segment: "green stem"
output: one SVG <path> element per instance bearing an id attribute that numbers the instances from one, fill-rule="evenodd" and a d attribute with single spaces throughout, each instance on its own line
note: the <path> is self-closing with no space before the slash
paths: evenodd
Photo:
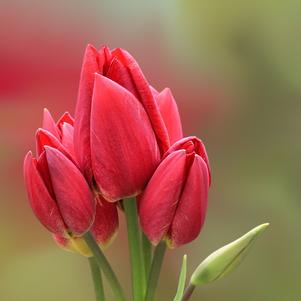
<path id="1" fill-rule="evenodd" d="M 97 260 L 93 257 L 90 257 L 89 259 L 88 257 L 91 273 L 94 285 L 95 293 L 96 297 L 96 301 L 105 301 L 104 291 L 101 273 L 96 261 Z"/>
<path id="2" fill-rule="evenodd" d="M 146 275 L 145 279 L 148 279 L 150 270 L 151 263 L 152 257 L 152 246 L 150 242 L 147 237 L 143 234 L 142 235 L 142 239 L 143 253 L 144 257 L 145 275 Z"/>
<path id="3" fill-rule="evenodd" d="M 102 272 L 108 281 L 110 285 L 116 301 L 126 301 L 126 299 L 124 293 L 120 284 L 115 274 L 106 258 L 97 244 L 94 239 L 91 233 L 89 232 L 84 235 L 84 238 L 91 251 L 94 256 L 97 263 Z"/>
<path id="4" fill-rule="evenodd" d="M 128 232 L 128 240 L 129 246 L 132 271 L 133 296 L 134 301 L 143 301 L 145 292 L 145 287 L 146 283 L 145 278 L 145 273 L 143 257 L 143 253 L 141 239 L 141 234 L 138 223 L 137 204 L 135 198 L 130 198 L 128 199 L 124 199 L 123 204 L 126 216 Z"/>
<path id="5" fill-rule="evenodd" d="M 188 301 L 190 298 L 193 292 L 194 292 L 195 286 L 190 283 L 188 287 L 186 288 L 183 296 L 181 300 L 182 301 Z"/>
<path id="6" fill-rule="evenodd" d="M 159 245 L 156 247 L 153 258 L 150 272 L 148 280 L 147 292 L 146 293 L 145 301 L 153 301 L 154 299 L 157 286 L 159 278 L 164 256 L 166 249 L 166 243 L 162 240 Z"/>

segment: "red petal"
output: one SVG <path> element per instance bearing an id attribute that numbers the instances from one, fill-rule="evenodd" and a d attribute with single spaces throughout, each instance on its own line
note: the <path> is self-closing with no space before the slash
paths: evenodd
<path id="1" fill-rule="evenodd" d="M 162 118 L 157 104 L 154 98 L 148 83 L 145 78 L 138 64 L 132 56 L 126 51 L 122 49 L 118 48 L 112 52 L 113 56 L 117 57 L 118 59 L 128 70 L 135 86 L 136 93 L 139 99 L 143 105 L 151 121 L 151 123 L 157 138 L 159 147 L 162 154 L 167 150 L 170 144 L 168 134 L 164 122 Z"/>
<path id="2" fill-rule="evenodd" d="M 100 75 L 96 75 L 92 107 L 91 122 L 91 145 L 92 163 L 95 179 L 99 186 L 102 194 L 107 200 L 116 201 L 122 198 L 133 196 L 141 192 L 150 178 L 158 164 L 160 159 L 160 154 L 154 133 L 148 118 L 140 102 L 128 91 L 116 83 Z"/>
<path id="3" fill-rule="evenodd" d="M 181 139 L 174 143 L 165 154 L 163 158 L 167 156 L 171 153 L 177 150 L 184 149 L 188 150 L 189 147 L 189 152 L 193 151 L 201 157 L 202 157 L 206 164 L 208 169 L 209 177 L 209 186 L 211 183 L 211 174 L 209 161 L 207 153 L 204 145 L 202 141 L 198 138 L 194 136 L 190 136 Z"/>
<path id="4" fill-rule="evenodd" d="M 55 196 L 52 185 L 51 178 L 49 172 L 47 160 L 45 151 L 42 152 L 42 153 L 36 161 L 36 167 L 39 173 L 42 178 L 44 183 L 46 186 L 51 197 L 55 200 Z"/>
<path id="5" fill-rule="evenodd" d="M 183 134 L 181 121 L 177 105 L 173 96 L 169 88 L 166 88 L 159 94 L 156 97 L 157 102 L 163 119 L 169 135 L 170 143 L 172 144 L 183 137 Z"/>
<path id="6" fill-rule="evenodd" d="M 60 141 L 49 132 L 45 130 L 41 129 L 38 129 L 36 133 L 36 141 L 37 153 L 39 156 L 44 152 L 45 148 L 45 146 L 50 146 L 57 149 L 65 155 L 70 159 L 74 161 L 72 155 Z"/>
<path id="7" fill-rule="evenodd" d="M 153 244 L 157 244 L 167 233 L 170 227 L 177 207 L 183 184 L 185 180 L 186 154 L 185 150 L 180 150 L 171 154 L 166 158 L 162 162 L 157 169 L 148 184 L 139 202 L 139 214 L 141 226 L 146 235 Z"/>
<path id="8" fill-rule="evenodd" d="M 74 135 L 74 142 L 76 146 L 75 151 L 77 160 L 81 169 L 90 181 L 92 177 L 91 164 L 90 135 L 90 124 L 91 106 L 94 82 L 95 74 L 96 72 L 102 73 L 104 68 L 107 63 L 108 55 L 108 49 L 104 48 L 98 52 L 92 45 L 88 45 L 84 57 L 82 68 L 77 102 L 75 114 Z"/>
<path id="9" fill-rule="evenodd" d="M 171 243 L 171 247 L 176 247 L 190 242 L 195 239 L 198 235 L 204 222 L 207 208 L 208 192 L 208 169 L 206 163 L 200 156 L 196 155 L 193 164 L 190 169 L 188 177 L 175 214 L 169 233 L 169 238 Z"/>
<path id="10" fill-rule="evenodd" d="M 66 229 L 56 203 L 49 193 L 37 169 L 35 160 L 32 156 L 30 151 L 26 156 L 24 162 L 24 175 L 25 181 L 28 197 L 31 207 L 33 211 L 36 216 L 40 221 L 50 232 L 62 235 L 64 235 Z"/>
<path id="11" fill-rule="evenodd" d="M 92 228 L 91 226 L 91 231 L 97 243 L 103 246 L 108 246 L 114 237 L 117 232 L 118 228 L 118 216 L 117 207 L 115 203 L 108 202 L 99 195 L 97 198 L 95 219 Z"/>
<path id="12" fill-rule="evenodd" d="M 66 225 L 71 232 L 76 235 L 80 235 L 87 231 L 93 222 L 95 211 L 95 205 L 92 194 L 86 181 L 83 176 L 74 164 L 58 150 L 47 146 L 45 147 L 49 171 L 51 177 L 53 189 L 55 194 L 57 203 Z"/>
<path id="13" fill-rule="evenodd" d="M 47 131 L 49 132 L 58 139 L 60 139 L 60 134 L 56 124 L 54 120 L 49 111 L 45 108 L 44 107 L 43 118 L 43 123 L 42 128 Z"/>
<path id="14" fill-rule="evenodd" d="M 115 57 L 116 58 L 113 58 L 107 73 L 106 76 L 123 87 L 125 88 L 129 91 L 135 96 L 139 99 L 139 96 L 136 89 L 135 85 L 127 68 Z"/>
<path id="15" fill-rule="evenodd" d="M 61 127 L 62 135 L 62 144 L 67 150 L 69 154 L 71 154 L 72 157 L 74 157 L 74 146 L 73 139 L 74 131 L 73 126 L 68 123 L 66 123 L 64 122 Z"/>
<path id="16" fill-rule="evenodd" d="M 65 112 L 60 118 L 57 123 L 57 125 L 60 129 L 63 123 L 67 123 L 71 125 L 72 127 L 74 124 L 74 118 L 68 113 L 70 112 Z"/>

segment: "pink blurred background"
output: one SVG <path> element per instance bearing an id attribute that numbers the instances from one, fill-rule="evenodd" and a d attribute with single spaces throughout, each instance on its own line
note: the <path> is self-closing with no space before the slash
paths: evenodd
<path id="1" fill-rule="evenodd" d="M 32 300 L 93 300 L 93 291 L 86 260 L 78 255 L 66 253 L 56 247 L 47 231 L 42 228 L 33 215 L 27 202 L 22 177 L 23 154 L 34 147 L 34 131 L 41 125 L 42 111 L 46 106 L 57 119 L 63 111 L 74 112 L 82 57 L 87 43 L 125 48 L 135 56 L 151 84 L 160 90 L 167 86 L 171 88 L 176 98 L 183 122 L 185 135 L 198 135 L 206 143 L 213 171 L 213 182 L 206 225 L 199 238 L 189 245 L 168 253 L 164 264 L 157 300 L 173 300 L 182 255 L 187 253 L 190 274 L 198 263 L 212 251 L 239 236 L 257 224 L 269 221 L 272 227 L 258 243 L 242 266 L 230 276 L 214 284 L 198 289 L 192 300 L 300 300 L 299 278 L 301 237 L 300 232 L 300 88 L 301 71 L 300 64 L 300 20 L 301 4 L 293 1 L 275 3 L 233 0 L 229 5 L 212 3 L 208 1 L 67 1 L 1 0 L 0 55 L 0 243 L 0 301 Z M 127 260 L 126 234 L 123 221 L 119 236 L 107 253 L 128 292 L 130 277 Z"/>

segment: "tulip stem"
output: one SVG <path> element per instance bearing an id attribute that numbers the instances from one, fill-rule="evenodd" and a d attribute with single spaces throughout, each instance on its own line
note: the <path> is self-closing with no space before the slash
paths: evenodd
<path id="1" fill-rule="evenodd" d="M 130 256 L 132 271 L 133 301 L 143 301 L 144 299 L 145 289 L 146 283 L 144 262 L 142 245 L 141 238 L 141 233 L 138 222 L 137 205 L 135 198 L 130 198 L 128 199 L 124 199 L 123 204 L 126 216 L 128 232 L 128 240 L 130 252 Z"/>
<path id="2" fill-rule="evenodd" d="M 143 253 L 144 257 L 145 273 L 146 276 L 145 279 L 148 279 L 149 275 L 152 258 L 152 246 L 150 242 L 146 236 L 142 233 L 142 237 Z"/>
<path id="3" fill-rule="evenodd" d="M 84 238 L 91 251 L 94 256 L 97 263 L 110 285 L 116 301 L 126 301 L 126 299 L 122 288 L 115 274 L 106 258 L 101 250 L 95 241 L 92 234 L 89 232 L 84 235 Z"/>
<path id="4" fill-rule="evenodd" d="M 155 296 L 156 289 L 157 287 L 161 269 L 166 249 L 166 243 L 162 240 L 159 245 L 155 249 L 149 276 L 148 281 L 147 290 L 146 294 L 145 301 L 153 301 Z"/>
<path id="5" fill-rule="evenodd" d="M 105 301 L 104 290 L 103 286 L 102 277 L 99 267 L 98 267 L 96 259 L 94 257 L 90 257 L 89 259 L 88 257 L 91 273 L 94 285 L 95 295 L 96 297 L 96 301 Z"/>
<path id="6" fill-rule="evenodd" d="M 187 288 L 186 288 L 183 296 L 181 300 L 182 301 L 187 301 L 189 300 L 191 296 L 194 291 L 195 287 L 194 285 L 190 283 Z"/>

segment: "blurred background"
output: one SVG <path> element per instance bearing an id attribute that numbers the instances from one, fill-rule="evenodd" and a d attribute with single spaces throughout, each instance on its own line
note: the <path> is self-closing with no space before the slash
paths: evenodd
<path id="1" fill-rule="evenodd" d="M 173 300 L 182 256 L 187 252 L 190 274 L 200 261 L 215 249 L 235 239 L 257 224 L 268 221 L 272 226 L 258 242 L 242 266 L 226 278 L 197 290 L 192 300 L 297 301 L 301 297 L 300 274 L 301 222 L 300 184 L 301 152 L 300 134 L 301 92 L 301 2 L 297 0 L 277 1 L 260 0 L 246 1 L 233 0 L 223 1 L 193 0 L 114 1 L 0 0 L 0 44 L 0 289 L 0 301 L 35 300 L 94 300 L 92 284 L 86 259 L 58 249 L 47 232 L 34 217 L 27 202 L 22 175 L 23 154 L 34 147 L 34 131 L 41 125 L 42 109 L 46 106 L 57 119 L 63 111 L 74 111 L 82 57 L 87 42 L 98 47 L 107 43 L 111 48 L 123 47 L 134 55 L 152 85 L 159 89 L 169 86 L 175 95 L 180 111 L 186 135 L 197 135 L 204 140 L 211 160 L 213 180 L 206 224 L 199 238 L 189 245 L 167 253 L 156 300 Z M 129 293 L 130 288 L 126 241 L 123 220 L 119 237 L 106 253 Z"/>

